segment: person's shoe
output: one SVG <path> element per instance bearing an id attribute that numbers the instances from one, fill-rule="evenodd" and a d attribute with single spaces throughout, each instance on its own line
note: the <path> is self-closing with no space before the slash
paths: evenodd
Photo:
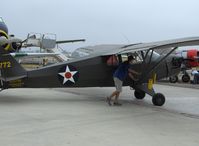
<path id="1" fill-rule="evenodd" d="M 114 102 L 113 105 L 117 106 L 121 106 L 123 104 L 116 102 Z"/>
<path id="2" fill-rule="evenodd" d="M 106 100 L 109 106 L 112 106 L 110 97 L 107 97 Z"/>

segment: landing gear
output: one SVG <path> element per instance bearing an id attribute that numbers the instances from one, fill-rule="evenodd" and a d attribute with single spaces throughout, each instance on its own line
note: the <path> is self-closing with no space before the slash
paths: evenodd
<path id="1" fill-rule="evenodd" d="M 188 83 L 190 80 L 190 76 L 188 74 L 184 74 L 182 77 L 182 81 L 185 83 Z M 169 77 L 169 79 L 170 83 L 174 83 L 178 82 L 178 76 L 173 76 Z"/>
<path id="2" fill-rule="evenodd" d="M 182 81 L 186 83 L 190 81 L 190 76 L 188 74 L 184 74 L 182 77 Z"/>
<path id="3" fill-rule="evenodd" d="M 145 92 L 144 92 L 140 90 L 135 90 L 134 93 L 135 98 L 138 99 L 143 99 L 145 96 L 146 95 Z"/>
<path id="4" fill-rule="evenodd" d="M 170 84 L 171 83 L 176 83 L 178 80 L 178 76 L 173 76 L 169 77 Z"/>
<path id="5" fill-rule="evenodd" d="M 161 106 L 165 103 L 165 99 L 164 95 L 160 93 L 157 93 L 153 95 L 152 100 L 153 104 L 156 106 Z"/>
<path id="6" fill-rule="evenodd" d="M 135 98 L 139 99 L 143 99 L 145 96 L 147 94 L 151 96 L 152 96 L 152 101 L 153 105 L 158 106 L 162 106 L 165 102 L 165 96 L 163 94 L 159 93 L 155 93 L 154 89 L 153 88 L 151 89 L 148 88 L 148 84 L 143 84 L 139 85 L 134 86 L 136 87 L 131 87 L 135 90 L 134 93 Z"/>

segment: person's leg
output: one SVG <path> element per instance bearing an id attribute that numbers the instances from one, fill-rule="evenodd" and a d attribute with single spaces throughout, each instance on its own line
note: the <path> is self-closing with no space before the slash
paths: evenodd
<path id="1" fill-rule="evenodd" d="M 116 90 L 117 91 L 115 91 L 108 97 L 111 99 L 115 96 L 117 96 L 119 91 L 120 93 L 121 91 L 122 82 L 121 84 L 122 81 L 119 80 L 119 79 L 115 77 L 113 78 Z"/>
<path id="2" fill-rule="evenodd" d="M 118 101 L 118 99 L 120 94 L 121 93 L 117 91 L 114 101 L 114 102 Z"/>
<path id="3" fill-rule="evenodd" d="M 108 97 L 112 100 L 113 97 L 116 96 L 117 96 L 118 92 L 116 91 L 115 91 Z"/>
<path id="4" fill-rule="evenodd" d="M 197 82 L 197 78 L 195 73 L 194 76 L 193 83 L 196 84 Z"/>
<path id="5" fill-rule="evenodd" d="M 199 73 L 197 73 L 196 76 L 196 84 L 198 84 L 199 82 Z"/>
<path id="6" fill-rule="evenodd" d="M 106 98 L 106 100 L 110 107 L 112 105 L 111 101 L 113 97 L 117 95 L 117 83 L 115 79 L 116 78 L 113 78 L 116 89 L 116 91 L 112 92 L 112 94 Z"/>
<path id="7" fill-rule="evenodd" d="M 120 106 L 123 104 L 119 103 L 118 99 L 119 99 L 120 92 L 118 92 L 115 99 L 113 103 L 113 105 Z"/>
<path id="8" fill-rule="evenodd" d="M 114 103 L 120 103 L 118 101 L 120 93 L 121 92 L 117 92 L 115 98 Z"/>
<path id="9" fill-rule="evenodd" d="M 108 98 L 107 96 L 107 101 L 109 105 L 113 105 L 111 103 L 111 100 L 115 100 L 114 101 L 118 100 L 120 92 L 121 92 L 122 85 L 122 81 L 121 81 L 117 78 L 114 77 L 114 81 L 116 89 L 116 91 L 114 91 Z M 112 98 L 115 97 L 115 99 Z"/>
<path id="10" fill-rule="evenodd" d="M 116 92 L 117 90 L 114 102 L 114 105 L 121 105 L 118 101 L 120 94 L 122 91 L 122 86 L 123 82 L 121 80 L 117 79 L 116 82 L 117 82 L 117 86 L 116 90 L 117 88 Z"/>

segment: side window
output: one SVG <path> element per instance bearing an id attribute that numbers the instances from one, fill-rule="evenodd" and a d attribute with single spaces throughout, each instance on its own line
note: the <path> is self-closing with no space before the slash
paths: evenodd
<path id="1" fill-rule="evenodd" d="M 143 58 L 142 57 L 141 52 L 135 52 L 133 55 L 135 59 L 134 63 L 136 64 L 137 63 L 138 64 L 142 62 L 143 62 Z"/>
<path id="2" fill-rule="evenodd" d="M 121 54 L 121 58 L 122 62 L 124 62 L 128 60 L 128 55 L 126 54 Z"/>
<path id="3" fill-rule="evenodd" d="M 128 60 L 128 56 L 132 56 L 136 59 L 132 61 L 132 64 L 138 64 L 143 61 L 142 57 L 140 52 L 133 52 L 135 53 L 122 54 L 121 57 L 122 62 L 127 61 Z"/>

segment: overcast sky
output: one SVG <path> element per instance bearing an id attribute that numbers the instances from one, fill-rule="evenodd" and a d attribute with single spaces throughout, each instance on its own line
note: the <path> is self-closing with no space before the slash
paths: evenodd
<path id="1" fill-rule="evenodd" d="M 21 38 L 25 38 L 29 32 L 52 33 L 56 33 L 59 40 L 68 39 L 74 39 L 85 38 L 87 41 L 74 46 L 84 46 L 100 44 L 117 44 L 147 42 L 193 36 L 199 36 L 199 0 L 119 0 L 0 0 L 1 10 L 1 15 L 8 26 L 10 34 L 14 34 Z M 70 45 L 62 46 L 67 49 L 73 47 Z"/>

